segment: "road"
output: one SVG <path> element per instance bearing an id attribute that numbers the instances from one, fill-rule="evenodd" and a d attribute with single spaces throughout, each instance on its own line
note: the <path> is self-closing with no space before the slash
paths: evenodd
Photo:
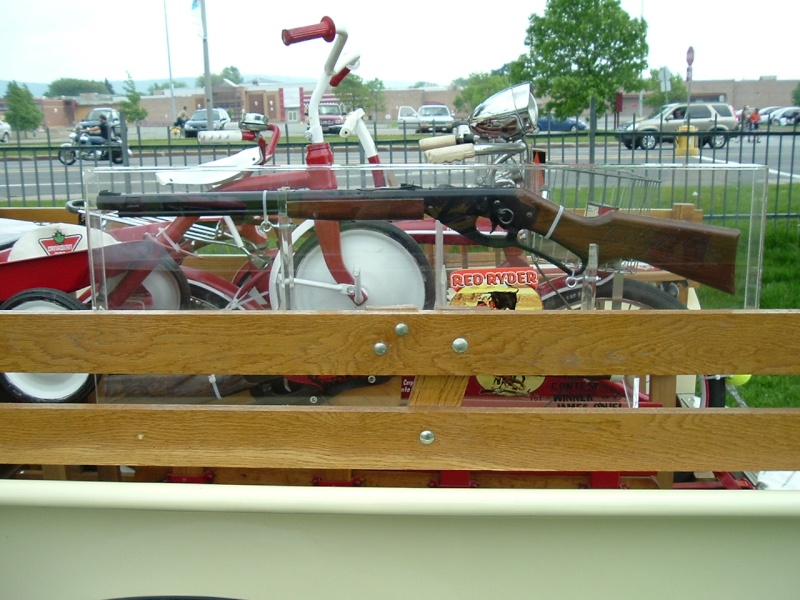
<path id="1" fill-rule="evenodd" d="M 23 200 L 29 205 L 52 205 L 83 196 L 83 182 L 81 169 L 78 163 L 67 168 L 56 160 L 15 160 L 12 153 L 10 159 L 0 161 L 0 199 Z M 767 164 L 771 183 L 788 183 L 800 176 L 800 152 L 794 151 L 794 137 L 776 136 L 759 145 L 741 140 L 734 140 L 725 148 L 714 152 L 704 147 L 699 157 L 689 157 L 688 163 L 740 165 L 744 164 Z M 596 147 L 593 161 L 598 164 L 629 164 L 686 162 L 682 157 L 675 158 L 673 145 L 666 144 L 648 152 L 641 150 L 629 151 L 615 141 Z M 536 142 L 536 146 L 547 150 L 547 162 L 554 163 L 587 165 L 592 161 L 588 144 L 574 145 L 569 138 L 541 136 Z M 387 164 L 419 161 L 421 157 L 415 146 L 404 147 L 400 144 L 381 152 L 381 161 Z M 143 158 L 134 156 L 130 165 L 145 168 L 168 165 L 167 157 L 151 155 Z M 358 150 L 352 149 L 344 153 L 341 148 L 336 148 L 338 164 L 358 164 L 360 160 Z M 201 157 L 191 151 L 175 156 L 174 161 L 182 165 L 192 165 L 201 163 Z M 287 163 L 287 155 L 280 150 L 277 156 L 278 163 Z M 290 164 L 299 164 L 299 154 L 292 154 Z M 83 163 L 84 170 L 93 167 L 94 163 Z"/>

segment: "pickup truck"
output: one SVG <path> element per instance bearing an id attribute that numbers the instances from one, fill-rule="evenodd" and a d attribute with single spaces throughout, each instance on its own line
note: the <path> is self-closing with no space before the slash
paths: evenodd
<path id="1" fill-rule="evenodd" d="M 417 131 L 420 132 L 434 131 L 439 130 L 447 132 L 452 132 L 454 124 L 454 119 L 448 107 L 443 105 L 423 105 L 417 112 L 419 120 Z"/>
<path id="2" fill-rule="evenodd" d="M 321 104 L 319 107 L 319 119 L 321 128 L 324 133 L 330 133 L 335 134 L 340 132 L 344 121 L 344 115 L 341 105 L 337 104 Z"/>

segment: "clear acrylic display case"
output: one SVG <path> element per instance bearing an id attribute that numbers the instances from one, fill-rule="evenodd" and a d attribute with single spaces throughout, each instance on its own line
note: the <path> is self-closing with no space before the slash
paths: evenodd
<path id="1" fill-rule="evenodd" d="M 98 168 L 86 176 L 87 224 L 103 233 L 91 238 L 92 299 L 95 310 L 139 309 L 288 310 L 363 310 L 392 307 L 411 309 L 500 310 L 659 308 L 757 308 L 760 289 L 767 169 L 754 165 L 534 165 L 477 163 L 466 165 L 382 165 L 250 168 L 244 173 L 224 168 L 146 169 Z M 168 397 L 171 401 L 239 403 L 347 403 L 353 389 L 391 386 L 386 403 L 404 402 L 411 381 L 387 382 L 366 374 L 358 381 L 323 381 L 311 374 L 288 378 L 176 376 L 167 373 L 159 377 L 104 376 L 98 380 L 98 401 L 129 402 Z M 505 405 L 530 404 L 546 376 L 491 376 L 476 377 L 473 396 L 494 396 Z M 560 404 L 545 396 L 542 405 L 631 405 L 630 397 L 615 404 L 596 386 L 589 395 L 564 394 Z M 570 382 L 553 380 L 549 390 L 571 391 Z M 248 190 L 230 190 L 246 179 Z"/>

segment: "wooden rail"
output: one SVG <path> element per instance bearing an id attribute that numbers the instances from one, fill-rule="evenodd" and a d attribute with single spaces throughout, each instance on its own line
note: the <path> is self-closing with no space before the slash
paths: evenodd
<path id="1" fill-rule="evenodd" d="M 650 373 L 661 402 L 670 406 L 670 381 L 678 374 L 711 373 L 800 374 L 800 311 L 504 312 L 482 311 L 322 313 L 284 312 L 84 312 L 56 313 L 0 313 L 0 370 L 114 373 L 317 374 L 419 375 L 419 389 L 407 407 L 309 407 L 130 405 L 0 405 L 0 463 L 195 466 L 348 469 L 581 470 L 800 470 L 800 410 L 560 409 L 465 408 L 458 406 L 461 384 L 468 375 L 486 372 L 577 375 L 613 373 Z M 452 347 L 456 337 L 467 341 L 467 351 L 458 353 Z M 433 432 L 433 444 L 419 441 L 422 431 Z M 379 341 L 388 347 L 384 356 L 373 351 Z M 395 327 L 405 323 L 409 334 L 397 335 Z"/>

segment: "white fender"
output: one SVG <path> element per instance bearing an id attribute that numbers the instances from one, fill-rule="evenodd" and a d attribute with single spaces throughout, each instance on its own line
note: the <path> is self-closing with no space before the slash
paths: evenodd
<path id="1" fill-rule="evenodd" d="M 210 185 L 222 183 L 240 175 L 244 171 L 258 164 L 261 159 L 260 147 L 251 147 L 233 155 L 192 167 L 176 170 L 172 169 L 156 172 L 156 180 L 162 185 L 176 184 L 187 185 Z"/>

